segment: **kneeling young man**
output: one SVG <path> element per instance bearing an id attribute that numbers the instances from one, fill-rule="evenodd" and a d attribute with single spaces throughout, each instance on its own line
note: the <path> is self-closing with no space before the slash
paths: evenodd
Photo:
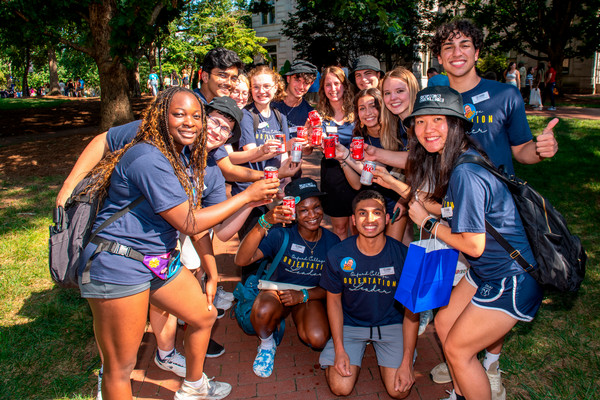
<path id="1" fill-rule="evenodd" d="M 390 397 L 400 399 L 407 396 L 415 380 L 413 365 L 413 356 L 416 345 L 419 317 L 403 307 L 393 299 L 407 252 L 407 246 L 383 234 L 389 218 L 386 214 L 385 199 L 377 192 L 369 190 L 358 193 L 352 204 L 353 213 L 352 220 L 359 234 L 346 239 L 328 252 L 327 261 L 319 283 L 327 292 L 327 310 L 332 336 L 319 358 L 321 366 L 326 369 L 326 378 L 331 391 L 338 396 L 346 396 L 351 393 L 357 381 L 366 344 L 370 341 L 375 349 L 382 380 Z"/>

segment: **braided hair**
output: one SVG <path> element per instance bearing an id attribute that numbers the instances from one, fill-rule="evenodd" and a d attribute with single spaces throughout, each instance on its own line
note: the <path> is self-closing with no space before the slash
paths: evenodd
<path id="1" fill-rule="evenodd" d="M 106 196 L 107 190 L 110 184 L 110 178 L 117 164 L 128 149 L 140 142 L 144 142 L 154 145 L 167 159 L 173 168 L 174 172 L 189 198 L 190 206 L 190 211 L 200 207 L 200 202 L 195 200 L 195 190 L 197 198 L 201 198 L 203 186 L 204 171 L 206 166 L 206 116 L 204 107 L 201 107 L 202 113 L 202 129 L 192 147 L 189 165 L 184 165 L 176 148 L 175 142 L 169 132 L 168 120 L 169 110 L 173 97 L 179 93 L 186 93 L 195 96 L 194 92 L 183 87 L 173 86 L 159 93 L 155 100 L 143 113 L 142 122 L 133 141 L 121 149 L 111 153 L 94 168 L 90 174 L 93 182 L 82 192 L 94 195 Z"/>

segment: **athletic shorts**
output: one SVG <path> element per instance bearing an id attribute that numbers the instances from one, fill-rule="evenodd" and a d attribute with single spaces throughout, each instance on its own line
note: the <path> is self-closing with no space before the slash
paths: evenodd
<path id="1" fill-rule="evenodd" d="M 350 364 L 360 367 L 361 365 L 367 343 L 371 342 L 375 350 L 378 363 L 380 367 L 397 368 L 401 365 L 403 354 L 403 343 L 402 324 L 394 324 L 377 327 L 358 327 L 343 325 L 343 340 L 344 348 L 350 360 Z M 330 338 L 320 355 L 319 361 L 323 369 L 334 365 L 335 353 L 332 339 Z"/>
<path id="2" fill-rule="evenodd" d="M 113 299 L 135 295 L 149 289 L 153 291 L 162 287 L 171 282 L 181 271 L 180 267 L 173 276 L 166 280 L 155 277 L 151 280 L 143 283 L 132 285 L 123 285 L 103 282 L 92 279 L 88 284 L 81 284 L 82 277 L 78 276 L 78 282 L 82 298 L 90 298 Z"/>
<path id="3" fill-rule="evenodd" d="M 481 308 L 501 311 L 520 321 L 530 322 L 534 317 L 541 303 L 543 291 L 540 286 L 531 275 L 527 273 L 523 273 L 519 275 L 506 277 L 494 280 L 489 280 L 485 281 L 477 277 L 470 268 L 466 273 L 466 278 L 469 283 L 478 289 L 473 297 L 471 303 Z"/>

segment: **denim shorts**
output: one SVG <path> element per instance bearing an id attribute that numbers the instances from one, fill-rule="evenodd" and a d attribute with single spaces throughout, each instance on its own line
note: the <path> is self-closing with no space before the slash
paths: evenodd
<path id="1" fill-rule="evenodd" d="M 403 354 L 403 341 L 402 324 L 394 324 L 377 327 L 359 327 L 343 325 L 343 340 L 344 348 L 350 360 L 350 364 L 360 367 L 361 365 L 367 343 L 371 342 L 374 348 L 379 366 L 391 368 L 397 368 L 401 365 Z M 322 351 L 319 360 L 322 368 L 334 365 L 335 351 L 331 337 Z"/>
<path id="2" fill-rule="evenodd" d="M 469 269 L 466 275 L 466 280 L 478 290 L 473 297 L 471 303 L 481 308 L 497 310 L 501 311 L 520 321 L 529 322 L 533 319 L 538 310 L 542 300 L 543 292 L 540 286 L 531 275 L 525 272 L 519 275 L 506 277 L 494 280 L 487 280 L 485 281 L 478 277 Z"/>
<path id="3" fill-rule="evenodd" d="M 153 291 L 162 287 L 171 282 L 181 271 L 180 267 L 175 274 L 169 278 L 165 280 L 155 277 L 152 280 L 138 284 L 132 285 L 126 285 L 107 283 L 92 279 L 88 284 L 82 284 L 80 275 L 78 278 L 78 282 L 82 298 L 90 298 L 113 299 L 135 295 L 149 289 Z"/>

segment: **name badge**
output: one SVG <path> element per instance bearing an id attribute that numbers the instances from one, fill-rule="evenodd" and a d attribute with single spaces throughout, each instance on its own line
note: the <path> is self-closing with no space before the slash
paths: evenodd
<path id="1" fill-rule="evenodd" d="M 338 130 L 337 126 L 328 126 L 330 125 L 326 126 L 326 132 L 329 133 L 337 133 L 338 131 Z"/>
<path id="2" fill-rule="evenodd" d="M 441 210 L 441 216 L 444 218 L 451 218 L 453 215 L 453 208 L 451 207 L 443 207 Z"/>
<path id="3" fill-rule="evenodd" d="M 488 92 L 487 91 L 472 97 L 472 100 L 473 104 L 476 104 L 486 100 L 490 99 L 490 96 Z"/>
<path id="4" fill-rule="evenodd" d="M 259 123 L 257 129 L 263 129 L 268 127 L 269 126 L 267 122 L 264 121 Z"/>
<path id="5" fill-rule="evenodd" d="M 394 267 L 392 266 L 388 267 L 384 267 L 380 268 L 380 276 L 394 275 Z"/>
<path id="6" fill-rule="evenodd" d="M 305 246 L 297 244 L 292 244 L 291 249 L 293 251 L 301 253 L 304 253 L 305 250 Z"/>
<path id="7" fill-rule="evenodd" d="M 289 132 L 294 134 L 297 133 L 297 126 L 292 126 L 294 127 L 289 127 Z"/>

